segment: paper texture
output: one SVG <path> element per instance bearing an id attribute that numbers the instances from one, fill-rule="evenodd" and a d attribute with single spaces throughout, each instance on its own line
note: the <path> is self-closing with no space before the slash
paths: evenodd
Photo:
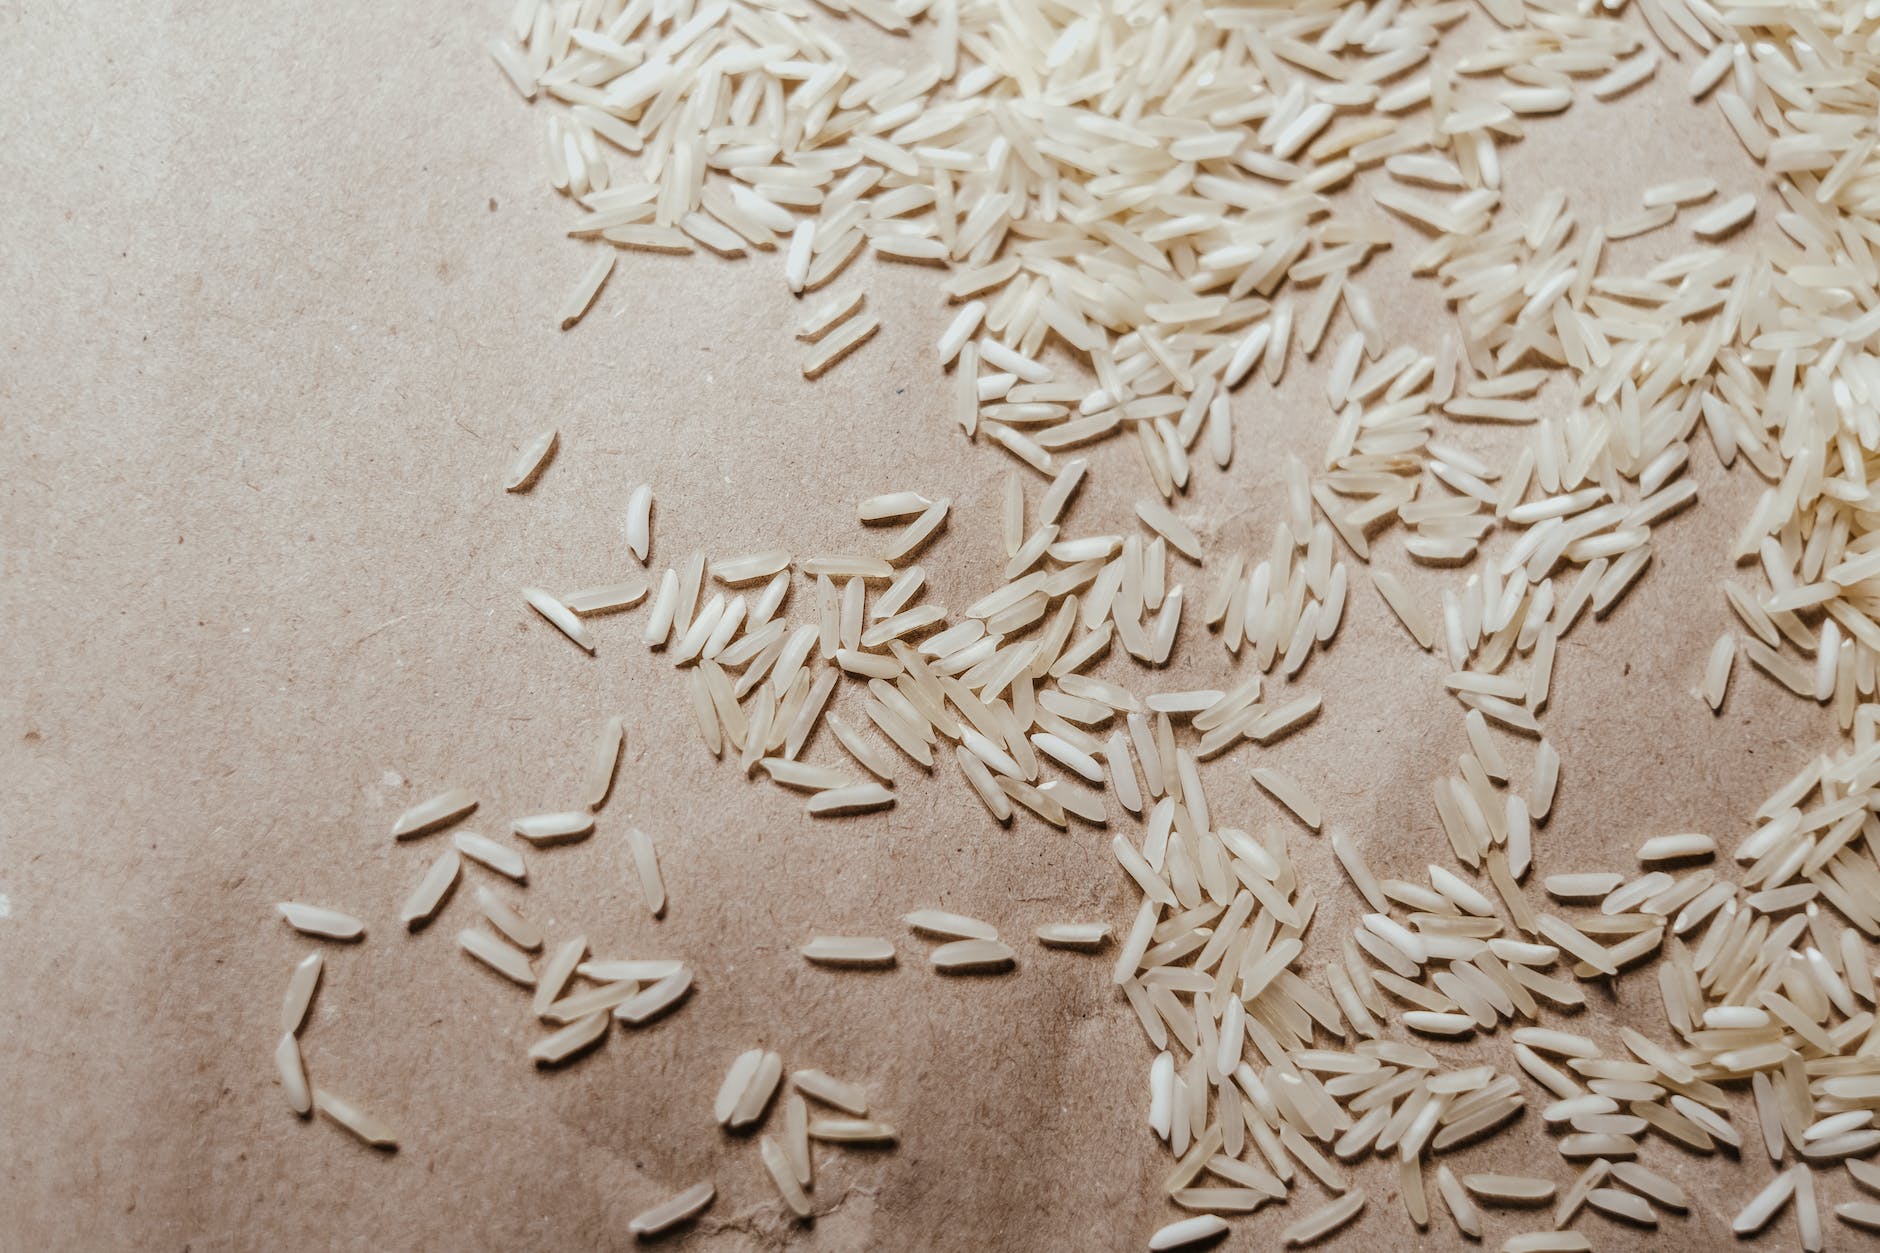
<path id="1" fill-rule="evenodd" d="M 7 478 L 0 495 L 0 903 L 1 1242 L 16 1248 L 621 1248 L 633 1214 L 706 1177 L 719 1198 L 679 1247 L 1046 1251 L 1136 1247 L 1178 1213 L 1159 1194 L 1170 1160 L 1146 1128 L 1150 1052 L 1099 957 L 1039 949 L 1030 932 L 1047 921 L 1128 921 L 1136 902 L 1096 828 L 993 827 L 950 765 L 929 782 L 903 762 L 897 807 L 880 816 L 817 822 L 794 793 L 743 778 L 699 746 L 679 674 L 638 642 L 643 610 L 596 620 L 589 658 L 523 605 L 522 585 L 569 591 L 634 571 L 621 526 L 631 485 L 655 484 L 654 555 L 875 551 L 887 536 L 854 523 L 857 497 L 902 488 L 954 497 L 950 526 L 923 557 L 935 600 L 957 611 L 990 586 L 1006 457 L 949 429 L 947 384 L 931 354 L 948 314 L 922 266 L 856 267 L 881 333 L 819 382 L 806 384 L 779 261 L 624 256 L 583 324 L 563 335 L 554 315 L 591 258 L 538 167 L 538 125 L 480 49 L 502 15 L 486 6 L 55 6 L 33 0 L 6 13 L 0 275 Z M 1751 483 L 1724 478 L 1703 446 L 1692 453 L 1704 504 L 1658 529 L 1653 569 L 1613 616 L 1562 646 L 1547 724 L 1565 759 L 1557 810 L 1535 839 L 1538 870 L 1630 870 L 1645 836 L 1687 830 L 1739 838 L 1755 805 L 1830 738 L 1828 718 L 1741 665 L 1721 718 L 1694 696 L 1710 643 L 1733 624 L 1714 585 Z M 1230 824 L 1283 827 L 1322 904 L 1307 959 L 1323 961 L 1358 907 L 1325 842 L 1296 827 L 1249 779 L 1255 763 L 1282 764 L 1360 841 L 1379 876 L 1450 862 L 1428 794 L 1466 742 L 1441 659 L 1416 650 L 1355 567 L 1344 631 L 1298 680 L 1326 698 L 1317 723 L 1266 752 L 1244 745 L 1207 768 L 1211 808 Z M 684 957 L 698 983 L 682 1010 L 551 1074 L 530 1066 L 528 997 L 454 949 L 487 882 L 558 940 L 584 933 L 598 957 Z M 1679 105 L 1674 84 L 1538 125 L 1504 156 L 1517 204 L 1556 184 L 1612 213 L 1667 176 L 1750 177 L 1720 119 Z M 813 1234 L 787 1220 L 751 1139 L 720 1131 L 709 1106 L 730 1060 L 757 1045 L 863 1086 L 902 1139 L 893 1151 L 818 1150 Z M 393 843 L 394 817 L 431 792 L 462 785 L 482 798 L 468 828 L 502 837 L 514 815 L 573 806 L 598 725 L 617 712 L 629 725 L 620 776 L 591 840 L 532 853 L 526 891 L 473 866 L 430 930 L 404 934 L 397 910 L 448 836 Z M 1329 425 L 1315 369 L 1297 369 L 1277 396 L 1253 384 L 1236 395 L 1232 469 L 1202 468 L 1180 509 L 1213 554 L 1263 548 L 1280 514 L 1279 457 L 1321 455 Z M 288 1111 L 271 1063 L 288 973 L 316 945 L 328 964 L 301 1041 L 313 1083 L 351 1098 L 398 1131 L 392 1157 Z M 1692 1159 L 1653 1141 L 1648 1161 L 1692 1190 L 1693 1214 L 1654 1235 L 1582 1218 L 1600 1248 L 1716 1248 L 1767 1163 Z M 987 918 L 1020 950 L 1015 974 L 943 979 L 899 916 L 929 906 Z M 1128 446 L 1100 446 L 1071 524 L 1085 533 L 1128 529 L 1148 483 Z M 1414 1235 L 1395 1200 L 1394 1171 L 1364 1167 L 1371 1204 L 1337 1247 L 1455 1248 L 1446 1216 Z M 1106 668 L 1143 691 L 1224 683 L 1226 654 L 1192 614 L 1165 675 Z M 809 969 L 795 947 L 819 932 L 893 937 L 902 961 L 884 974 Z M 1535 1113 L 1451 1163 L 1567 1176 Z M 291 898 L 353 911 L 369 923 L 363 946 L 319 945 L 286 932 L 272 905 Z M 1442 312 L 1390 255 L 1364 277 L 1394 332 Z M 1646 973 L 1565 1025 L 1613 1042 L 1620 1019 L 1657 1020 L 1657 990 Z M 630 825 L 654 835 L 670 902 L 663 921 L 647 916 L 624 835 Z M 1307 1181 L 1291 1206 L 1236 1220 L 1227 1248 L 1263 1248 L 1324 1197 Z M 561 448 L 530 493 L 500 490 L 517 448 L 552 425 Z M 1381 556 L 1434 608 L 1438 580 L 1386 541 Z M 1491 1210 L 1489 1247 L 1541 1216 Z M 1506 1032 L 1445 1055 L 1508 1059 Z M 1178 559 L 1171 567 L 1198 601 L 1210 575 Z M 1822 1177 L 1823 1206 L 1846 1199 L 1840 1174 Z M 1530 746 L 1498 736 L 1525 780 Z M 1670 237 L 1640 240 L 1627 255 L 1664 256 Z"/>

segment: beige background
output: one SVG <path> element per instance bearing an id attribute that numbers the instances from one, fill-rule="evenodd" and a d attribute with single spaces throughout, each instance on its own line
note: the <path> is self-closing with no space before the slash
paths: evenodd
<path id="1" fill-rule="evenodd" d="M 929 787 L 904 770 L 901 805 L 884 818 L 812 823 L 789 793 L 741 781 L 698 747 L 673 670 L 637 643 L 638 614 L 598 623 L 599 655 L 584 657 L 521 607 L 517 586 L 601 583 L 626 568 L 618 518 L 631 482 L 657 484 L 656 559 L 786 544 L 799 553 L 870 546 L 851 520 L 856 496 L 902 486 L 955 496 L 954 525 L 926 559 L 938 599 L 957 608 L 986 587 L 1004 459 L 951 432 L 929 346 L 944 318 L 928 271 L 898 267 L 867 281 L 883 333 L 820 383 L 803 383 L 777 263 L 625 256 L 592 315 L 564 336 L 551 314 L 589 254 L 560 236 L 570 216 L 537 171 L 538 126 L 479 50 L 501 15 L 489 5 L 1 5 L 0 376 L 6 475 L 0 498 L 0 1080 L 0 1243 L 15 1248 L 619 1247 L 632 1213 L 706 1175 L 721 1193 L 687 1246 L 1040 1250 L 1135 1247 L 1173 1212 L 1155 1197 L 1168 1161 L 1145 1128 L 1147 1049 L 1099 960 L 1023 947 L 1015 976 L 943 981 L 910 938 L 893 973 L 847 976 L 805 969 L 793 947 L 817 930 L 901 935 L 899 914 L 926 905 L 976 912 L 1018 937 L 1045 920 L 1127 917 L 1132 907 L 1097 830 L 992 829 L 951 771 Z M 1727 611 L 1712 588 L 1747 482 L 1726 488 L 1707 448 L 1695 456 L 1707 503 L 1661 528 L 1656 568 L 1610 621 L 1563 646 L 1548 723 L 1567 760 L 1555 818 L 1537 840 L 1540 869 L 1623 868 L 1642 836 L 1682 828 L 1739 836 L 1750 808 L 1830 737 L 1826 718 L 1742 667 L 1724 716 L 1713 719 L 1690 693 Z M 550 1076 L 532 1071 L 525 1000 L 451 949 L 474 909 L 463 890 L 437 927 L 412 938 L 396 928 L 396 908 L 435 848 L 391 846 L 391 817 L 430 790 L 463 784 L 484 797 L 476 828 L 566 801 L 599 718 L 631 718 L 628 761 L 592 841 L 537 856 L 523 906 L 557 937 L 584 931 L 600 954 L 684 956 L 701 985 L 684 1011 Z M 1464 741 L 1439 660 L 1415 651 L 1366 586 L 1355 586 L 1346 629 L 1300 681 L 1327 694 L 1325 716 L 1270 752 L 1358 834 L 1380 874 L 1449 859 L 1426 797 Z M 707 1108 L 729 1058 L 756 1042 L 865 1084 L 905 1138 L 896 1152 L 823 1154 L 813 1234 L 787 1225 L 749 1142 L 719 1133 Z M 1715 119 L 1648 91 L 1614 108 L 1584 107 L 1508 154 L 1517 203 L 1562 176 L 1578 202 L 1622 208 L 1645 182 L 1706 169 L 1741 184 L 1751 174 Z M 404 1147 L 388 1158 L 285 1111 L 269 1059 L 283 979 L 306 948 L 270 911 L 284 897 L 327 902 L 365 915 L 371 942 L 329 952 L 328 976 L 303 1040 L 314 1076 L 392 1121 Z M 1280 451 L 1320 452 L 1328 418 L 1308 376 L 1235 398 L 1239 453 L 1229 473 L 1202 470 L 1185 508 L 1218 553 L 1267 542 Z M 1582 1217 L 1600 1247 L 1712 1247 L 1767 1163 L 1711 1165 L 1653 1141 L 1646 1159 L 1694 1188 L 1700 1211 L 1654 1238 Z M 1348 1246 L 1453 1247 L 1447 1217 L 1416 1236 L 1382 1173 L 1360 1172 L 1373 1200 Z M 1075 525 L 1120 528 L 1144 482 L 1130 455 L 1101 449 Z M 1243 745 L 1207 774 L 1213 811 L 1244 826 L 1286 821 L 1247 781 L 1257 750 Z M 632 890 L 621 835 L 630 822 L 657 834 L 673 905 L 652 923 Z M 1566 1176 L 1534 1118 L 1455 1162 Z M 1315 961 L 1354 912 L 1325 846 L 1294 830 L 1298 858 L 1323 897 Z M 498 482 L 519 441 L 555 424 L 564 447 L 532 495 L 504 496 Z M 1139 686 L 1218 682 L 1227 671 L 1217 642 L 1190 627 L 1176 672 Z M 1366 276 L 1399 332 L 1415 337 L 1436 308 L 1429 289 L 1389 298 L 1390 259 Z M 1576 1027 L 1611 1040 L 1610 1008 L 1658 1021 L 1650 977 L 1633 978 Z M 1262 1248 L 1321 1196 L 1306 1182 L 1295 1205 L 1237 1222 L 1228 1248 Z M 1491 1214 L 1496 1244 L 1522 1217 Z M 1507 1065 L 1505 1033 L 1482 1050 Z"/>

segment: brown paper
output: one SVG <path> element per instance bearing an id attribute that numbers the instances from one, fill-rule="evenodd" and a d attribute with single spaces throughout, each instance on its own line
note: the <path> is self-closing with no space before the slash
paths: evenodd
<path id="1" fill-rule="evenodd" d="M 1046 921 L 1129 921 L 1135 901 L 1095 828 L 993 827 L 950 764 L 930 782 L 902 762 L 898 806 L 883 815 L 817 822 L 794 793 L 742 778 L 699 746 L 680 675 L 638 641 L 643 609 L 593 621 L 597 654 L 585 656 L 522 604 L 521 585 L 568 591 L 629 573 L 621 513 L 634 482 L 655 484 L 654 563 L 784 545 L 800 556 L 881 547 L 853 518 L 859 496 L 904 487 L 955 498 L 947 532 L 922 555 L 936 599 L 956 611 L 989 587 L 1006 456 L 954 431 L 931 345 L 948 317 L 925 267 L 859 263 L 830 290 L 864 282 L 882 332 L 819 382 L 806 384 L 779 261 L 625 255 L 583 323 L 563 335 L 554 314 L 591 257 L 538 167 L 540 107 L 520 104 L 480 48 L 501 15 L 482 6 L 27 6 L 7 21 L 9 177 L 0 182 L 9 466 L 4 501 L 0 891 L 2 1242 L 14 1248 L 624 1248 L 632 1215 L 703 1178 L 719 1197 L 678 1247 L 985 1250 L 1136 1248 L 1177 1213 L 1159 1194 L 1170 1160 L 1146 1127 L 1149 1048 L 1110 980 L 1111 957 L 1040 950 L 1030 932 Z M 1537 870 L 1631 869 L 1640 839 L 1678 829 L 1740 838 L 1756 803 L 1833 737 L 1826 717 L 1740 664 L 1721 718 L 1694 696 L 1710 642 L 1733 625 L 1714 585 L 1753 483 L 1692 453 L 1705 503 L 1657 529 L 1652 570 L 1613 615 L 1563 643 L 1546 723 L 1565 760 L 1555 815 L 1535 836 Z M 1359 905 L 1329 854 L 1250 782 L 1259 761 L 1292 771 L 1385 876 L 1450 862 L 1428 791 L 1464 747 L 1462 712 L 1354 565 L 1345 629 L 1297 681 L 1326 698 L 1318 721 L 1267 751 L 1243 745 L 1206 768 L 1211 807 L 1223 822 L 1282 829 L 1322 903 L 1306 960 L 1324 961 Z M 549 1074 L 531 1067 L 529 998 L 455 949 L 487 882 L 558 940 L 584 933 L 599 957 L 684 957 L 698 975 L 682 1009 Z M 1503 152 L 1515 207 L 1559 184 L 1589 218 L 1626 212 L 1644 184 L 1708 171 L 1729 188 L 1762 185 L 1716 116 L 1683 104 L 1671 63 L 1654 86 L 1611 106 L 1586 101 Z M 709 1105 L 730 1060 L 756 1045 L 862 1085 L 902 1138 L 892 1151 L 817 1148 L 812 1233 L 787 1218 L 752 1141 L 714 1126 Z M 532 853 L 526 891 L 474 867 L 428 931 L 402 933 L 397 909 L 448 835 L 392 842 L 395 815 L 433 791 L 463 785 L 482 799 L 467 827 L 501 837 L 514 815 L 573 805 L 596 729 L 616 712 L 629 721 L 621 773 L 591 840 Z M 1278 396 L 1253 383 L 1236 395 L 1233 466 L 1201 469 L 1181 508 L 1217 565 L 1234 547 L 1262 550 L 1280 513 L 1279 456 L 1320 457 L 1329 425 L 1315 369 L 1295 368 Z M 288 972 L 316 946 L 328 965 L 301 1041 L 313 1083 L 352 1098 L 399 1132 L 393 1156 L 289 1112 L 270 1063 Z M 1582 1217 L 1599 1248 L 1722 1248 L 1729 1216 L 1770 1171 L 1755 1154 L 1699 1160 L 1650 1140 L 1646 1161 L 1692 1190 L 1694 1213 L 1653 1235 Z M 940 978 L 899 916 L 927 906 L 987 918 L 1020 952 L 1011 975 Z M 1354 1172 L 1372 1200 L 1338 1247 L 1457 1247 L 1439 1200 L 1428 1234 L 1412 1233 L 1395 1198 L 1394 1164 Z M 1121 441 L 1098 448 L 1071 527 L 1125 531 L 1148 480 Z M 1103 668 L 1143 690 L 1226 683 L 1226 655 L 1192 610 L 1166 674 Z M 1569 1177 L 1531 1112 L 1450 1165 Z M 1429 284 L 1405 288 L 1401 251 L 1362 274 L 1392 335 L 1423 336 L 1441 307 Z M 817 932 L 892 936 L 901 964 L 882 974 L 809 969 L 795 947 Z M 1630 976 L 1565 1025 L 1615 1047 L 1619 1022 L 1659 1023 L 1650 973 Z M 323 945 L 286 932 L 273 902 L 329 903 L 368 920 L 364 945 Z M 647 915 L 623 834 L 633 824 L 654 835 L 671 903 L 662 921 Z M 1325 1197 L 1304 1181 L 1291 1204 L 1235 1221 L 1228 1248 L 1263 1248 Z M 553 425 L 561 448 L 528 494 L 500 490 L 518 446 Z M 1379 556 L 1433 609 L 1440 579 L 1384 539 Z M 1510 1063 L 1507 1031 L 1443 1054 Z M 1490 1209 L 1488 1247 L 1545 1215 Z M 1682 247 L 1668 230 L 1613 251 L 1648 260 Z M 1506 446 L 1493 429 L 1444 428 L 1469 447 Z M 1177 559 L 1171 569 L 1199 601 L 1210 575 Z M 1524 782 L 1531 745 L 1496 732 Z M 1848 1197 L 1836 1171 L 1821 1177 L 1823 1207 Z M 826 730 L 806 756 L 835 760 Z"/>

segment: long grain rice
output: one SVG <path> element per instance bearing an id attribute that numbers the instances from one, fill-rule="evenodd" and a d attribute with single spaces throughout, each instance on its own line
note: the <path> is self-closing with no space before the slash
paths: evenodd
<path id="1" fill-rule="evenodd" d="M 715 1197 L 715 1188 L 711 1182 L 701 1182 L 637 1215 L 629 1222 L 629 1231 L 643 1239 L 660 1235 L 697 1215 L 710 1205 Z"/>
<path id="2" fill-rule="evenodd" d="M 304 1023 L 315 992 L 320 982 L 324 964 L 323 956 L 317 952 L 309 954 L 296 964 L 284 995 L 280 1019 L 280 1029 L 287 1034 L 297 1034 Z"/>
<path id="3" fill-rule="evenodd" d="M 500 844 L 475 832 L 460 831 L 453 834 L 453 847 L 466 858 L 518 882 L 525 882 L 527 878 L 526 864 L 522 852 L 513 847 Z"/>
<path id="4" fill-rule="evenodd" d="M 516 818 L 512 824 L 513 833 L 538 847 L 578 841 L 587 837 L 594 830 L 595 819 L 592 813 L 583 810 L 545 813 Z"/>
<path id="5" fill-rule="evenodd" d="M 645 1025 L 669 1012 L 683 1000 L 693 986 L 693 977 L 690 968 L 683 969 L 663 978 L 617 1006 L 613 1012 L 616 1019 L 633 1026 Z"/>
<path id="6" fill-rule="evenodd" d="M 289 1108 L 302 1117 L 310 1116 L 313 1107 L 312 1094 L 297 1038 L 292 1030 L 280 1036 L 275 1053 L 277 1070 Z"/>
<path id="7" fill-rule="evenodd" d="M 512 493 L 527 491 L 535 482 L 551 459 L 557 445 L 558 435 L 557 430 L 551 429 L 534 437 L 520 449 L 506 477 L 505 490 Z M 606 259 L 606 265 L 611 268 L 613 259 L 611 253 Z"/>
<path id="8" fill-rule="evenodd" d="M 1356 1218 L 1366 1203 L 1366 1195 L 1361 1191 L 1353 1191 L 1315 1212 L 1288 1226 L 1282 1234 L 1283 1243 L 1290 1248 L 1314 1243 L 1328 1236 Z"/>
<path id="9" fill-rule="evenodd" d="M 447 849 L 432 862 L 401 908 L 400 919 L 408 929 L 416 930 L 427 924 L 441 907 L 456 884 L 460 875 L 462 858 L 456 848 Z"/>
<path id="10" fill-rule="evenodd" d="M 578 615 L 549 593 L 539 588 L 526 587 L 521 590 L 525 601 L 570 640 L 589 653 L 594 653 L 595 644 L 591 634 Z"/>
<path id="11" fill-rule="evenodd" d="M 392 829 L 393 839 L 405 839 L 427 834 L 459 820 L 475 810 L 478 802 L 473 794 L 463 789 L 452 789 L 431 797 L 406 810 L 395 823 Z"/>
<path id="12" fill-rule="evenodd" d="M 326 939 L 351 942 L 361 940 L 365 934 L 365 926 L 359 919 L 338 910 L 295 902 L 280 902 L 275 908 L 288 925 L 300 933 Z"/>
<path id="13" fill-rule="evenodd" d="M 385 1124 L 353 1101 L 315 1086 L 310 1093 L 313 1107 L 369 1146 L 389 1152 L 397 1151 L 398 1143 L 396 1134 Z"/>
<path id="14" fill-rule="evenodd" d="M 936 971 L 945 974 L 959 974 L 993 972 L 1008 970 L 1014 965 L 1016 954 L 1011 947 L 997 940 L 983 939 L 965 939 L 941 945 L 930 954 L 930 961 Z"/>
<path id="15" fill-rule="evenodd" d="M 802 955 L 813 964 L 852 967 L 880 967 L 894 964 L 895 952 L 892 942 L 882 939 L 853 936 L 817 936 L 801 948 Z"/>
<path id="16" fill-rule="evenodd" d="M 459 946 L 467 953 L 506 978 L 524 987 L 534 987 L 535 975 L 526 954 L 488 933 L 466 928 L 458 933 Z"/>
<path id="17" fill-rule="evenodd" d="M 628 831 L 628 840 L 643 898 L 650 913 L 656 919 L 663 916 L 666 905 L 666 893 L 654 846 L 650 838 L 636 827 Z"/>

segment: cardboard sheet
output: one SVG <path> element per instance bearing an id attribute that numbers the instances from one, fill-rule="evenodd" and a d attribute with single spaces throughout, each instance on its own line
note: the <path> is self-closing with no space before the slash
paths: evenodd
<path id="1" fill-rule="evenodd" d="M 538 171 L 539 113 L 511 95 L 480 48 L 501 15 L 485 4 L 55 6 L 30 0 L 5 16 L 0 333 L 8 466 L 0 502 L 0 1134 L 0 1243 L 15 1248 L 621 1248 L 633 1213 L 705 1177 L 720 1199 L 676 1247 L 970 1250 L 1134 1249 L 1174 1214 L 1159 1192 L 1170 1160 L 1145 1127 L 1149 1051 L 1100 958 L 1038 949 L 1029 933 L 1051 920 L 1127 921 L 1134 903 L 1096 828 L 993 827 L 955 774 L 901 769 L 900 804 L 883 816 L 827 822 L 702 751 L 673 666 L 638 643 L 639 613 L 596 621 L 597 655 L 586 657 L 523 607 L 518 587 L 577 588 L 629 571 L 620 517 L 631 484 L 656 485 L 655 563 L 692 550 L 869 551 L 882 540 L 853 522 L 856 497 L 901 487 L 954 497 L 952 524 L 923 558 L 937 601 L 958 609 L 988 587 L 1006 457 L 951 430 L 931 345 L 947 314 L 920 266 L 857 267 L 882 333 L 820 382 L 806 384 L 778 262 L 625 256 L 585 324 L 562 335 L 552 314 L 592 253 L 562 235 L 571 216 Z M 1742 665 L 1721 718 L 1693 695 L 1709 643 L 1732 625 L 1714 583 L 1751 483 L 1694 451 L 1705 503 L 1663 526 L 1651 572 L 1612 617 L 1562 646 L 1547 724 L 1565 759 L 1558 808 L 1535 842 L 1540 869 L 1630 868 L 1642 837 L 1682 829 L 1739 838 L 1756 803 L 1832 738 L 1828 719 Z M 434 790 L 463 785 L 483 801 L 469 827 L 499 835 L 512 815 L 567 805 L 601 718 L 629 717 L 627 758 L 593 839 L 532 855 L 529 888 L 506 892 L 556 939 L 584 933 L 598 956 L 682 956 L 699 974 L 684 1009 L 551 1075 L 529 1065 L 527 998 L 454 950 L 479 870 L 427 932 L 404 934 L 396 910 L 443 838 L 393 845 L 393 816 Z M 1328 853 L 1250 783 L 1256 760 L 1292 770 L 1387 875 L 1450 860 L 1427 796 L 1465 742 L 1440 659 L 1420 652 L 1356 577 L 1345 629 L 1297 683 L 1325 694 L 1323 717 L 1265 753 L 1243 745 L 1206 773 L 1213 812 L 1240 827 L 1282 826 L 1322 902 L 1310 958 L 1322 961 L 1358 904 Z M 1717 118 L 1678 104 L 1675 83 L 1543 124 L 1505 156 L 1516 204 L 1559 182 L 1592 214 L 1620 212 L 1646 183 L 1697 172 L 1760 187 Z M 754 1044 L 862 1084 L 903 1140 L 892 1152 L 819 1152 L 814 1229 L 786 1221 L 750 1139 L 720 1132 L 708 1109 L 730 1059 Z M 1236 395 L 1233 467 L 1201 470 L 1183 509 L 1215 554 L 1267 544 L 1283 451 L 1319 456 L 1330 423 L 1311 369 Z M 270 1064 L 281 992 L 294 961 L 318 946 L 329 962 L 303 1041 L 314 1082 L 359 1100 L 402 1134 L 389 1157 L 287 1112 Z M 1647 1160 L 1692 1189 L 1694 1214 L 1654 1235 L 1583 1218 L 1600 1248 L 1716 1248 L 1766 1163 L 1690 1158 L 1654 1141 Z M 898 918 L 921 906 L 978 914 L 1019 945 L 1018 970 L 1004 978 L 942 979 Z M 1394 1172 L 1363 1167 L 1370 1206 L 1337 1247 L 1454 1248 L 1446 1216 L 1416 1235 L 1396 1205 Z M 1147 481 L 1122 445 L 1100 448 L 1073 522 L 1088 532 L 1125 528 Z M 850 975 L 806 968 L 795 946 L 822 931 L 895 937 L 898 969 Z M 1567 1175 L 1534 1113 L 1454 1165 Z M 271 906 L 291 898 L 356 910 L 371 926 L 363 946 L 318 945 L 286 932 Z M 1570 1024 L 1612 1043 L 1621 1018 L 1657 1021 L 1655 982 L 1638 975 Z M 1403 290 L 1401 257 L 1378 262 L 1371 290 L 1396 333 L 1441 311 L 1427 285 Z M 1219 642 L 1190 621 L 1171 671 L 1140 688 L 1216 684 L 1229 674 Z M 636 824 L 657 839 L 672 905 L 656 923 L 638 900 L 623 833 Z M 499 490 L 515 448 L 553 425 L 562 449 L 529 495 Z M 1293 1204 L 1238 1221 L 1227 1248 L 1262 1248 L 1324 1196 L 1308 1181 Z M 1439 577 L 1380 547 L 1433 607 Z M 1508 1062 L 1506 1032 L 1450 1052 Z M 1521 1212 L 1491 1211 L 1490 1248 L 1522 1225 Z M 1531 745 L 1501 736 L 1525 781 Z M 1195 597 L 1210 574 L 1174 563 Z M 1626 255 L 1665 255 L 1668 235 Z"/>

